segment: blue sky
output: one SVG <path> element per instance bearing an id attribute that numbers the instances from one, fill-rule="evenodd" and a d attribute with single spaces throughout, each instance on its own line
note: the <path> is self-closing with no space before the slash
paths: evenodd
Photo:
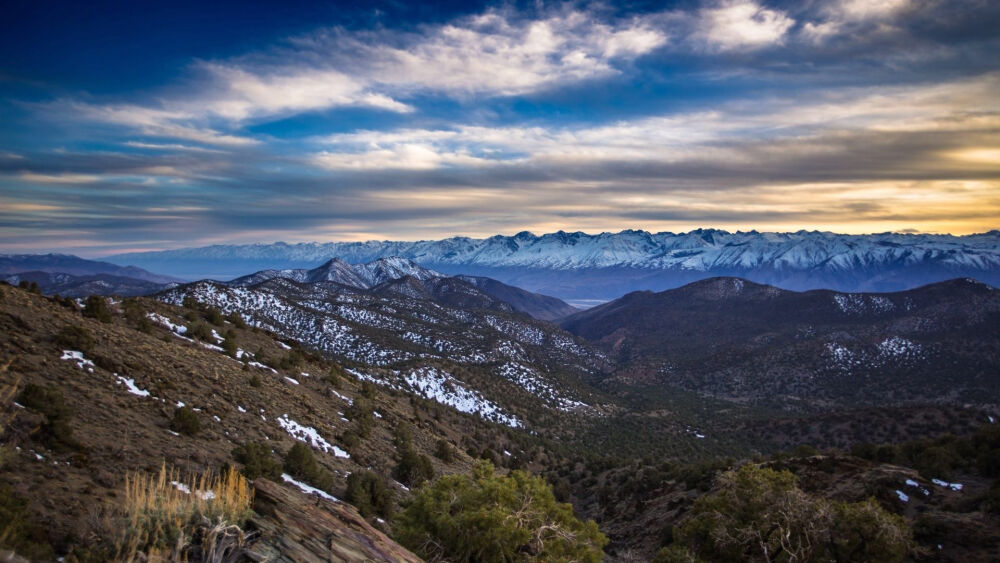
<path id="1" fill-rule="evenodd" d="M 702 227 L 779 230 L 980 232 L 1000 227 L 1000 7 L 996 1 L 862 0 L 779 2 L 720 0 L 667 3 L 567 3 L 373 2 L 360 6 L 290 0 L 279 3 L 14 3 L 0 24 L 0 252 L 60 251 L 89 255 L 232 242 L 416 239 L 559 230 L 611 231 L 630 228 L 679 231 Z"/>

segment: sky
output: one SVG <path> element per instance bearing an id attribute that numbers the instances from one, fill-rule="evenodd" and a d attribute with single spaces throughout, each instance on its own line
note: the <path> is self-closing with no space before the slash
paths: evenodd
<path id="1" fill-rule="evenodd" d="M 299 0 L 276 2 L 35 2 L 6 3 L 0 21 L 0 252 L 66 252 L 87 256 L 223 243 L 434 239 L 457 235 L 479 237 L 520 232 L 649 230 L 681 232 L 705 226 L 730 230 L 977 233 L 1000 228 L 1000 2 L 993 0 L 852 0 L 767 2 L 756 0 L 591 3 L 373 2 L 341 4 Z"/>

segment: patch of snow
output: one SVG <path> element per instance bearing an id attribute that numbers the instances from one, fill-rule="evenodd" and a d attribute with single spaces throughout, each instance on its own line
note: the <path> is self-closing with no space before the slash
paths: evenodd
<path id="1" fill-rule="evenodd" d="M 247 364 L 250 366 L 268 370 L 275 374 L 279 373 L 273 368 L 256 361 L 252 361 Z"/>
<path id="2" fill-rule="evenodd" d="M 900 500 L 905 503 L 909 501 L 909 496 L 907 495 L 903 492 L 897 489 L 895 491 L 899 499 Z"/>
<path id="3" fill-rule="evenodd" d="M 332 453 L 337 457 L 346 458 L 350 458 L 350 454 L 336 446 L 331 444 L 323 438 L 315 428 L 302 425 L 295 421 L 289 418 L 287 413 L 277 418 L 278 424 L 290 435 L 294 438 L 308 444 L 315 449 L 328 453 Z"/>
<path id="4" fill-rule="evenodd" d="M 932 479 L 932 482 L 937 485 L 946 488 L 948 488 L 954 491 L 961 491 L 963 488 L 963 484 L 957 483 L 952 483 L 948 482 L 938 479 Z"/>
<path id="5" fill-rule="evenodd" d="M 286 350 L 290 350 L 293 348 L 292 347 L 280 341 L 276 341 L 276 342 L 282 349 Z"/>
<path id="6" fill-rule="evenodd" d="M 62 360 L 74 361 L 79 369 L 86 369 L 93 374 L 94 363 L 90 360 L 85 358 L 83 352 L 70 350 L 63 350 L 62 356 L 59 358 Z"/>
<path id="7" fill-rule="evenodd" d="M 245 413 L 247 412 L 245 408 L 239 405 L 237 405 L 237 408 L 240 413 Z"/>
<path id="8" fill-rule="evenodd" d="M 191 494 L 191 490 L 188 485 L 178 481 L 171 481 L 171 484 L 178 490 L 183 493 L 187 494 Z M 203 500 L 211 500 L 215 498 L 214 491 L 210 490 L 206 490 L 204 491 L 198 491 L 197 493 L 199 497 Z"/>
<path id="9" fill-rule="evenodd" d="M 134 378 L 127 378 L 120 376 L 116 376 L 119 383 L 125 385 L 129 393 L 142 397 L 146 397 L 150 395 L 150 392 L 142 389 L 138 388 L 135 384 Z"/>
<path id="10" fill-rule="evenodd" d="M 183 325 L 175 324 L 166 317 L 165 316 L 150 312 L 151 313 L 147 313 L 147 317 L 155 323 L 165 327 L 177 334 L 185 334 L 187 331 L 187 327 Z"/>
<path id="11" fill-rule="evenodd" d="M 285 375 L 284 379 L 289 382 L 295 385 L 299 385 L 300 383 L 296 380 L 290 377 L 286 376 Z"/>
<path id="12" fill-rule="evenodd" d="M 337 498 L 323 491 L 296 480 L 289 475 L 282 473 L 282 479 L 286 482 L 296 487 L 301 491 L 307 494 L 313 494 L 325 499 L 336 502 L 339 502 Z"/>

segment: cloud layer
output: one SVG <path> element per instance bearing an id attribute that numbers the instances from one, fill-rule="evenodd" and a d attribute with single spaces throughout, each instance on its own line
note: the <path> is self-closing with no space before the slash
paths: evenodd
<path id="1" fill-rule="evenodd" d="M 989 2 L 886 1 L 850 0 L 785 5 L 731 0 L 628 13 L 601 6 L 564 5 L 526 10 L 497 7 L 440 21 L 364 28 L 322 27 L 237 56 L 191 60 L 176 78 L 150 88 L 102 96 L 56 88 L 31 96 L 0 89 L 9 123 L 0 132 L 0 247 L 18 251 L 74 248 L 93 253 L 233 241 L 413 238 L 556 230 L 681 229 L 705 226 L 777 229 L 820 228 L 852 232 L 912 229 L 964 233 L 1000 228 L 1000 64 L 996 63 L 1000 8 Z"/>

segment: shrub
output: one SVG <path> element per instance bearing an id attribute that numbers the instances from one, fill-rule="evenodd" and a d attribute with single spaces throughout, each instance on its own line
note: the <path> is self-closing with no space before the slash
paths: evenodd
<path id="1" fill-rule="evenodd" d="M 231 357 L 235 358 L 238 351 L 238 347 L 235 339 L 235 335 L 227 333 L 225 338 L 221 345 L 223 349 L 224 353 Z"/>
<path id="2" fill-rule="evenodd" d="M 284 471 L 297 480 L 301 480 L 317 488 L 331 493 L 333 486 L 333 477 L 331 473 L 322 469 L 317 462 L 311 448 L 302 442 L 296 442 L 285 455 L 283 465 Z"/>
<path id="3" fill-rule="evenodd" d="M 11 486 L 3 483 L 0 487 L 0 546 L 10 549 L 18 554 L 31 560 L 54 560 L 54 554 L 44 527 L 30 515 L 28 500 L 15 494 Z"/>
<path id="4" fill-rule="evenodd" d="M 442 438 L 437 441 L 436 447 L 434 455 L 444 463 L 452 463 L 455 458 L 455 452 L 453 447 L 446 439 Z"/>
<path id="5" fill-rule="evenodd" d="M 232 312 L 226 316 L 226 320 L 227 320 L 237 328 L 246 328 L 246 324 L 240 313 Z"/>
<path id="6" fill-rule="evenodd" d="M 297 348 L 289 351 L 286 355 L 278 359 L 275 365 L 278 369 L 285 370 L 293 370 L 302 364 L 304 360 L 302 353 Z"/>
<path id="7" fill-rule="evenodd" d="M 368 518 L 377 515 L 387 519 L 391 517 L 392 509 L 392 496 L 385 479 L 371 471 L 362 470 L 351 473 L 348 477 L 345 501 L 355 506 L 363 517 Z"/>
<path id="8" fill-rule="evenodd" d="M 394 478 L 408 487 L 416 487 L 421 485 L 425 481 L 433 479 L 434 475 L 434 470 L 430 459 L 425 455 L 420 454 L 410 447 L 405 449 L 402 454 L 400 460 L 394 470 L 393 474 Z"/>
<path id="9" fill-rule="evenodd" d="M 252 387 L 259 388 L 262 384 L 262 380 L 259 374 L 255 373 L 250 376 L 248 383 Z"/>
<path id="10" fill-rule="evenodd" d="M 219 309 L 212 307 L 208 307 L 205 312 L 205 317 L 207 321 L 213 325 L 218 326 L 223 326 L 224 319 Z"/>
<path id="11" fill-rule="evenodd" d="M 835 503 L 811 497 L 798 488 L 796 476 L 787 471 L 779 471 L 748 464 L 734 471 L 726 471 L 717 478 L 716 492 L 698 498 L 689 512 L 690 516 L 677 528 L 676 538 L 679 546 L 689 548 L 693 554 L 708 560 L 860 560 L 901 561 L 906 554 L 911 542 L 911 531 L 903 518 L 887 512 L 872 500 L 859 503 Z"/>
<path id="12" fill-rule="evenodd" d="M 188 337 L 194 338 L 213 344 L 216 342 L 211 329 L 208 325 L 202 322 L 196 322 L 189 325 L 186 334 Z"/>
<path id="13" fill-rule="evenodd" d="M 91 352 L 95 343 L 93 338 L 85 328 L 74 325 L 67 325 L 58 332 L 55 337 L 55 343 L 61 347 L 86 353 Z"/>
<path id="14" fill-rule="evenodd" d="M 274 480 L 280 478 L 282 466 L 280 462 L 273 457 L 269 446 L 262 442 L 252 442 L 234 448 L 232 454 L 235 460 L 243 465 L 243 474 L 249 479 L 255 479 L 259 476 Z"/>
<path id="15" fill-rule="evenodd" d="M 112 323 L 112 313 L 107 303 L 107 299 L 101 296 L 91 295 L 85 301 L 84 308 L 82 312 L 83 316 L 97 319 L 103 323 Z"/>
<path id="16" fill-rule="evenodd" d="M 244 537 L 239 528 L 251 514 L 252 490 L 246 479 L 236 471 L 225 471 L 220 476 L 209 473 L 182 482 L 178 472 L 164 464 L 157 476 L 138 472 L 126 476 L 123 511 L 124 515 L 123 537 L 119 547 L 119 556 L 124 560 L 216 560 L 209 556 L 215 548 L 222 549 L 214 540 L 221 534 L 235 539 L 237 545 L 242 545 Z M 144 557 L 135 557 L 140 552 Z"/>
<path id="17" fill-rule="evenodd" d="M 506 476 L 494 475 L 493 465 L 479 461 L 470 475 L 446 475 L 418 491 L 397 518 L 394 525 L 400 542 L 425 559 L 463 561 L 567 560 L 597 562 L 602 560 L 602 548 L 608 541 L 593 521 L 583 522 L 576 518 L 570 505 L 557 503 L 545 481 L 521 471 L 515 471 Z"/>
<path id="18" fill-rule="evenodd" d="M 39 429 L 37 436 L 39 440 L 52 450 L 59 451 L 67 451 L 80 449 L 80 445 L 72 436 L 72 426 L 70 422 L 72 415 L 71 409 L 66 405 L 61 391 L 55 387 L 42 386 L 28 383 L 17 398 L 18 403 L 41 414 L 45 417 L 45 421 Z"/>
<path id="19" fill-rule="evenodd" d="M 345 410 L 345 414 L 355 425 L 357 434 L 362 437 L 368 437 L 374 424 L 374 417 L 372 405 L 364 396 L 357 396 L 353 401 L 351 405 Z"/>
<path id="20" fill-rule="evenodd" d="M 176 432 L 188 436 L 196 436 L 200 431 L 200 420 L 196 412 L 186 406 L 175 408 L 175 410 L 169 427 Z"/>

